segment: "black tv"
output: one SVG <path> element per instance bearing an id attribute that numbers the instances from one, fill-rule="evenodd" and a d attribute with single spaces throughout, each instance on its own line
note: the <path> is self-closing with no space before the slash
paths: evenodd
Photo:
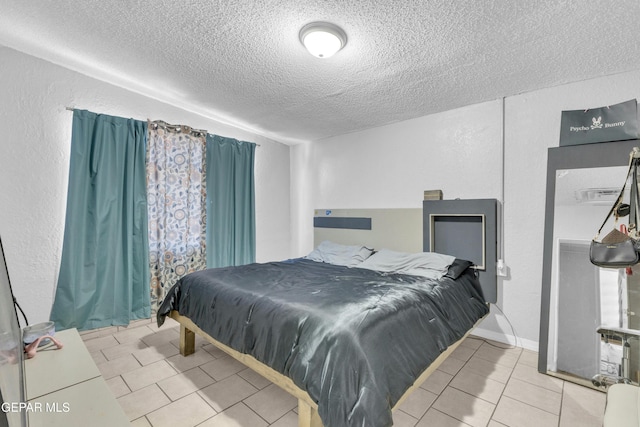
<path id="1" fill-rule="evenodd" d="M 24 370 L 24 351 L 22 333 L 17 314 L 3 247 L 1 237 L 0 240 L 1 263 L 0 268 L 0 427 L 27 427 L 27 415 L 24 405 L 26 401 L 26 392 Z"/>

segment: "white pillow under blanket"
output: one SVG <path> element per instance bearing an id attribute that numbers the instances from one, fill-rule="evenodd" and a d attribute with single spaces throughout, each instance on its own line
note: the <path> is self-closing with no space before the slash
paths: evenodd
<path id="1" fill-rule="evenodd" d="M 455 259 L 455 256 L 441 254 L 432 252 L 410 253 L 397 252 L 386 249 L 381 249 L 356 267 L 385 272 L 389 272 L 413 275 L 438 279 L 444 276 Z"/>
<path id="2" fill-rule="evenodd" d="M 322 241 L 306 258 L 319 262 L 323 262 L 338 265 L 352 267 L 360 264 L 370 256 L 373 252 L 373 250 L 362 246 L 356 245 L 352 246 L 348 245 L 343 245 L 328 241 Z"/>

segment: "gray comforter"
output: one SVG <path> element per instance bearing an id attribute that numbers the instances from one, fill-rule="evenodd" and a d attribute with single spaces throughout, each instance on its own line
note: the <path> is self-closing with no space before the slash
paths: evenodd
<path id="1" fill-rule="evenodd" d="M 438 280 L 331 265 L 302 259 L 206 270 L 186 275 L 168 293 L 157 314 L 158 325 L 172 309 L 189 318 L 215 339 L 243 353 L 248 354 L 290 378 L 317 402 L 320 417 L 326 427 L 350 426 L 379 427 L 392 425 L 391 409 L 404 392 L 441 352 L 464 335 L 488 311 L 478 283 L 471 270 L 465 270 L 457 280 L 446 277 Z"/>

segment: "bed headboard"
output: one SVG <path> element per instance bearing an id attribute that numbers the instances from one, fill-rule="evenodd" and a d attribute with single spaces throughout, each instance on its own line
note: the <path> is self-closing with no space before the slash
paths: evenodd
<path id="1" fill-rule="evenodd" d="M 497 300 L 497 279 L 498 239 L 500 209 L 500 205 L 496 199 L 457 199 L 455 200 L 424 200 L 423 205 L 423 216 L 424 250 L 449 254 L 464 259 L 471 261 L 475 264 L 486 301 L 494 304 Z"/>
<path id="2" fill-rule="evenodd" d="M 422 208 L 390 208 L 388 209 L 316 209 L 314 213 L 314 247 L 325 240 L 347 245 L 362 245 L 376 249 L 384 248 L 404 252 L 419 252 L 423 251 L 422 224 Z"/>
<path id="3" fill-rule="evenodd" d="M 497 302 L 497 277 L 496 273 L 497 241 L 497 217 L 499 213 L 497 201 L 493 199 L 477 200 L 425 201 L 422 208 L 352 209 L 315 209 L 314 214 L 314 247 L 326 240 L 347 245 L 363 245 L 376 249 L 384 248 L 404 252 L 415 252 L 430 251 L 446 253 L 462 258 L 469 259 L 480 267 L 478 271 L 485 298 L 489 302 Z M 453 238 L 443 238 L 443 233 L 449 234 L 453 230 Z M 462 237 L 458 232 L 466 233 Z"/>

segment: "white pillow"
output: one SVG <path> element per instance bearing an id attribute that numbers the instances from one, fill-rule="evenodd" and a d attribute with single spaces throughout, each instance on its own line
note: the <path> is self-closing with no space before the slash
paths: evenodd
<path id="1" fill-rule="evenodd" d="M 368 258 L 373 252 L 373 250 L 365 247 L 357 245 L 351 246 L 338 244 L 328 241 L 324 241 L 314 249 L 307 257 L 310 260 L 351 267 L 358 265 Z"/>
<path id="2" fill-rule="evenodd" d="M 385 272 L 389 272 L 406 274 L 438 279 L 444 276 L 455 259 L 455 256 L 441 254 L 432 252 L 412 253 L 406 253 L 393 251 L 386 249 L 381 249 L 356 267 Z"/>

